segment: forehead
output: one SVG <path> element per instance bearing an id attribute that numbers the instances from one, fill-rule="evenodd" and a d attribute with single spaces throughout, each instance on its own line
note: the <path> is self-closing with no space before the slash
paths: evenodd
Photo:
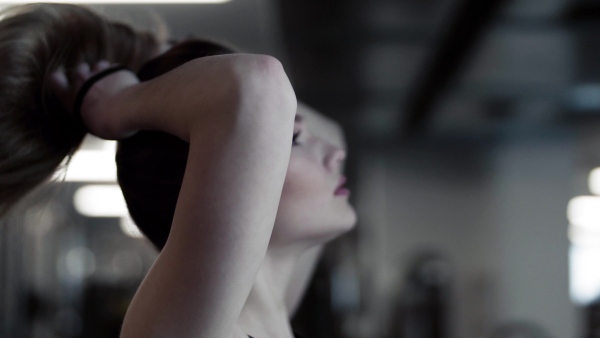
<path id="1" fill-rule="evenodd" d="M 338 123 L 313 109 L 305 104 L 298 102 L 297 115 L 299 115 L 302 122 L 306 127 L 311 135 L 322 139 L 322 140 L 345 149 L 346 147 L 343 131 Z"/>

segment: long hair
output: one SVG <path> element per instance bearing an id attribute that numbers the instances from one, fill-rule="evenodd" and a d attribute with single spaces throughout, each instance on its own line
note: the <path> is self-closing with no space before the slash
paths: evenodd
<path id="1" fill-rule="evenodd" d="M 109 21 L 83 6 L 60 4 L 32 4 L 13 7 L 0 11 L 0 216 L 5 215 L 9 209 L 32 190 L 50 178 L 64 159 L 69 159 L 82 143 L 86 130 L 80 126 L 49 88 L 49 79 L 52 73 L 59 69 L 72 69 L 82 62 L 93 64 L 101 60 L 125 65 L 135 70 L 139 69 L 143 63 L 158 52 L 161 43 L 153 34 L 137 32 L 127 25 Z"/>

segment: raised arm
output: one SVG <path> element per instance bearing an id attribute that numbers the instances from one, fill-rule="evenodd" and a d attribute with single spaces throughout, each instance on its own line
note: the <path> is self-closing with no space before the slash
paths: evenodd
<path id="1" fill-rule="evenodd" d="M 134 74 L 126 71 L 117 72 L 103 78 L 90 89 L 83 100 L 81 115 L 83 121 L 92 133 L 104 139 L 120 139 L 128 136 L 139 130 L 162 130 L 183 139 L 190 142 L 192 127 L 198 125 L 205 128 L 207 123 L 219 123 L 226 119 L 237 118 L 236 113 L 244 109 L 243 105 L 256 103 L 248 102 L 248 98 L 266 95 L 273 95 L 269 100 L 258 100 L 262 103 L 271 105 L 296 100 L 293 91 L 279 61 L 269 56 L 248 54 L 231 54 L 198 58 L 182 65 L 152 80 L 141 83 Z M 66 74 L 62 71 L 57 71 L 52 78 L 55 91 L 64 104 L 70 108 L 79 89 L 86 78 L 109 65 L 102 62 L 94 66 L 80 65 L 75 74 Z"/>
<path id="2" fill-rule="evenodd" d="M 235 326 L 267 249 L 289 160 L 296 103 L 293 91 L 280 63 L 271 57 L 238 54 L 203 58 L 191 62 L 148 82 L 128 87 L 110 101 L 112 113 L 129 114 L 126 120 L 129 126 L 164 130 L 190 142 L 190 147 L 186 169 L 168 241 L 136 293 L 124 319 L 121 337 L 187 337 L 200 338 L 246 337 Z"/>
<path id="3" fill-rule="evenodd" d="M 289 160 L 296 102 L 289 82 L 280 64 L 274 59 L 267 57 L 243 56 L 230 64 L 224 75 L 214 63 L 193 62 L 150 82 L 137 95 L 155 99 L 148 103 L 140 102 L 145 109 L 147 104 L 153 107 L 151 119 L 142 121 L 153 127 L 163 126 L 168 131 L 190 141 L 188 162 L 168 242 L 138 290 L 129 309 L 123 326 L 122 337 L 228 337 L 233 336 L 239 314 L 250 291 L 268 245 Z"/>

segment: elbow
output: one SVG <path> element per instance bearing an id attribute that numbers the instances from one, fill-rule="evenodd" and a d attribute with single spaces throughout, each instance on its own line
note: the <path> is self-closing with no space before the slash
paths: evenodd
<path id="1" fill-rule="evenodd" d="M 281 62 L 272 56 L 264 55 L 255 55 L 245 54 L 240 62 L 238 73 L 238 77 L 240 101 L 244 106 L 257 107 L 256 111 L 264 113 L 272 118 L 276 118 L 288 120 L 291 118 L 292 122 L 297 108 L 297 101 L 293 88 Z M 275 113 L 276 117 L 270 115 Z"/>
<path id="2" fill-rule="evenodd" d="M 291 138 L 297 106 L 296 96 L 282 64 L 272 56 L 240 53 L 201 58 L 187 64 L 185 70 L 180 70 L 182 78 L 193 85 L 184 87 L 190 91 L 179 95 L 186 98 L 186 107 L 193 107 L 187 125 L 179 129 L 192 128 L 184 137 L 191 138 L 191 134 L 205 135 L 207 125 L 215 126 L 220 124 L 219 128 L 211 128 L 211 132 L 224 133 L 235 130 L 264 131 L 276 138 L 273 142 Z M 197 88 L 203 88 L 206 94 L 198 95 Z M 274 129 L 283 131 L 283 133 L 270 133 Z M 205 112 L 198 115 L 198 111 Z"/>

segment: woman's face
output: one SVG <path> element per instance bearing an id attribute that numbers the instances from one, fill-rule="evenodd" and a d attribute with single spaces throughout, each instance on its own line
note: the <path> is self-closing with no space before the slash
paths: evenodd
<path id="1" fill-rule="evenodd" d="M 294 131 L 294 137 L 289 164 L 271 240 L 286 243 L 290 242 L 305 241 L 311 244 L 319 244 L 332 239 L 351 229 L 356 222 L 356 213 L 348 201 L 349 194 L 336 193 L 343 177 L 344 163 L 346 156 L 346 149 L 341 128 L 334 122 L 299 102 Z"/>

